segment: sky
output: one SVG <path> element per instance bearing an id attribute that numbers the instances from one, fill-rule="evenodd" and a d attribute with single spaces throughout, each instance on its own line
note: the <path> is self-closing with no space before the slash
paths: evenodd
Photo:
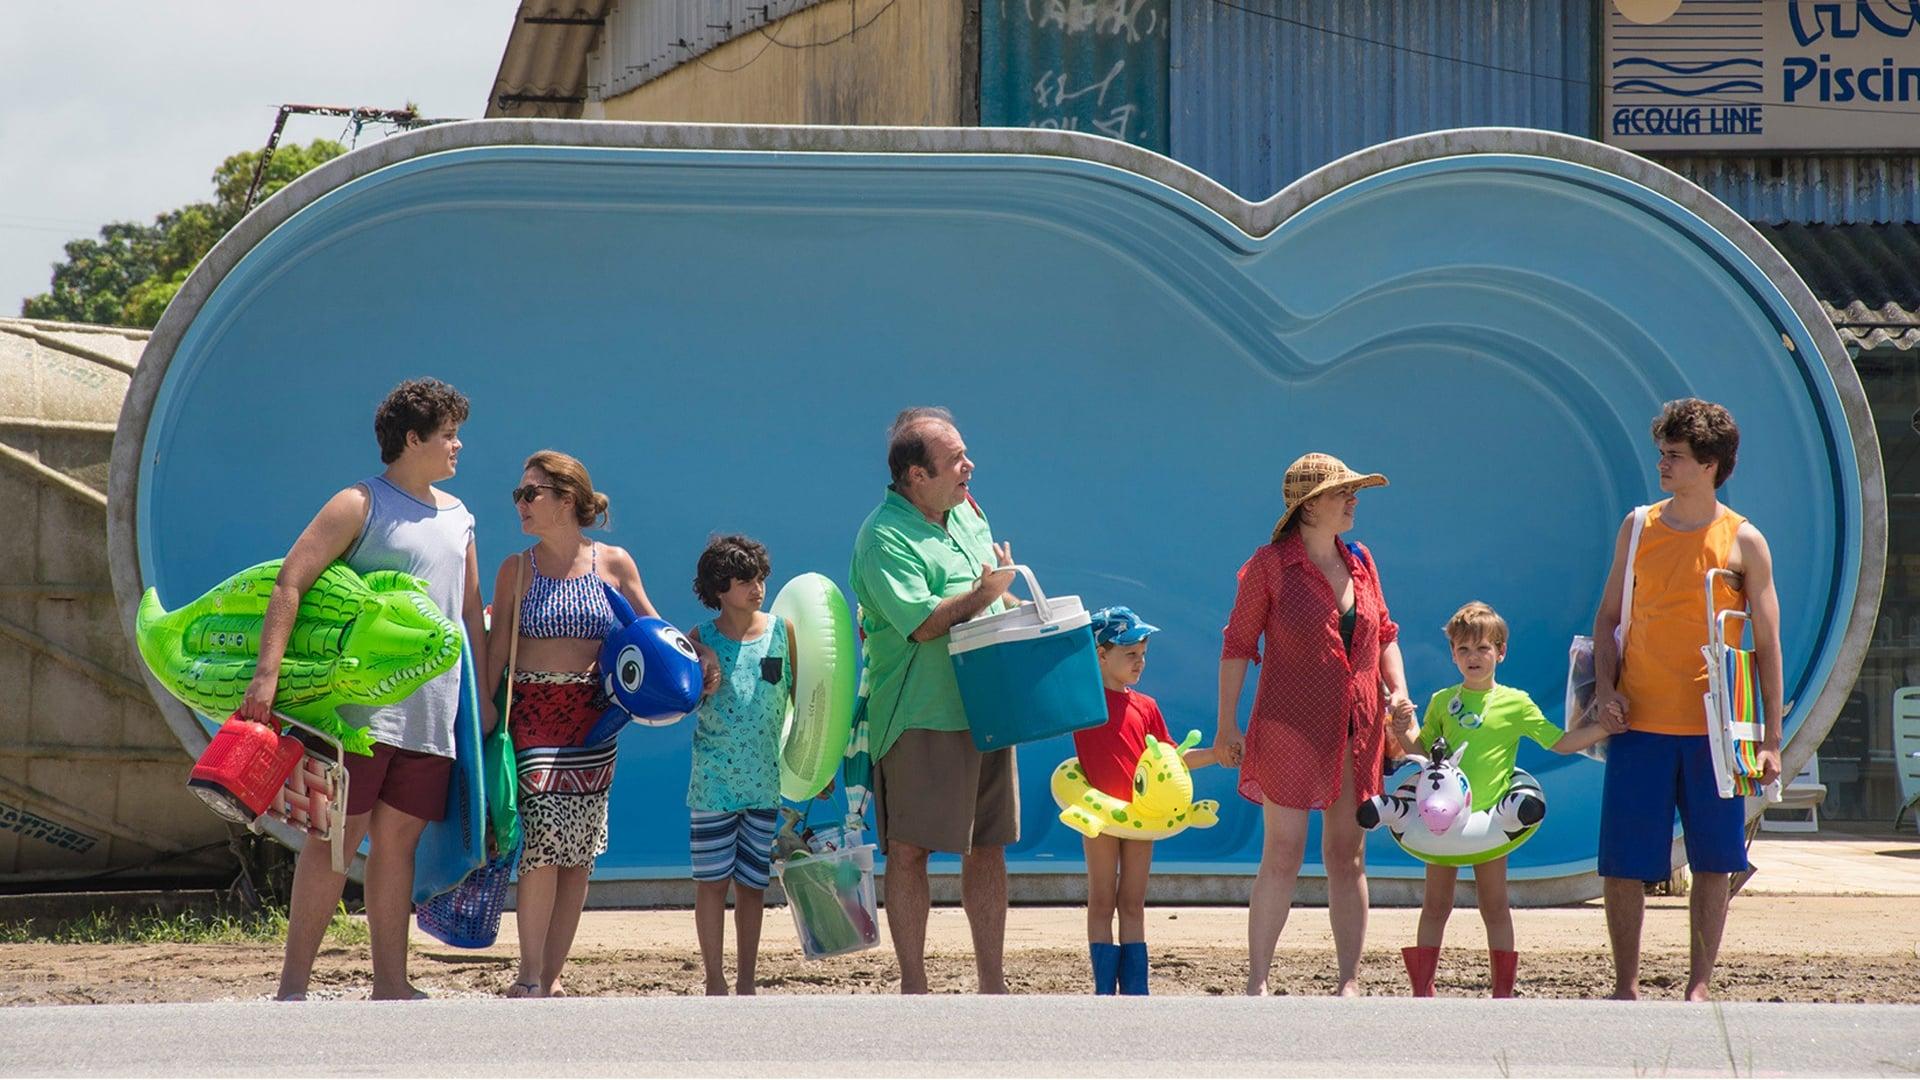
<path id="1" fill-rule="evenodd" d="M 325 4 L 228 0 L 8 0 L 0 6 L 0 317 L 17 315 L 23 297 L 45 291 L 67 240 L 94 235 L 108 221 L 142 221 L 188 202 L 212 199 L 212 170 L 229 154 L 263 147 L 280 103 L 297 103 L 398 108 L 413 100 L 428 117 L 481 117 L 517 8 L 518 0 L 330 0 Z M 290 120 L 282 142 L 343 137 L 343 119 L 297 118 Z M 369 127 L 360 140 L 378 139 L 383 129 Z"/>

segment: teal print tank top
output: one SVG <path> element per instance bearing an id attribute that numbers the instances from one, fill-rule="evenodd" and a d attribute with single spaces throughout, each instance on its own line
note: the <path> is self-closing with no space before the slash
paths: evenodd
<path id="1" fill-rule="evenodd" d="M 698 637 L 714 651 L 722 674 L 720 686 L 699 706 L 692 744 L 692 766 L 687 802 L 692 809 L 714 812 L 777 808 L 780 804 L 778 762 L 779 745 L 793 682 L 785 623 L 769 616 L 767 631 L 755 639 L 737 642 L 720 632 L 712 619 L 697 626 Z"/>

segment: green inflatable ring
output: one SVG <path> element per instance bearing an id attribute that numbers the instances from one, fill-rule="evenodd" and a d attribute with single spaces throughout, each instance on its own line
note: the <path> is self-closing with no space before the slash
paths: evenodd
<path id="1" fill-rule="evenodd" d="M 784 724 L 779 757 L 781 795 L 794 802 L 812 799 L 829 784 L 845 753 L 855 705 L 857 652 L 850 610 L 842 591 L 830 578 L 818 573 L 805 573 L 783 585 L 770 608 L 772 616 L 792 622 L 795 640 L 795 699 Z"/>
<path id="2" fill-rule="evenodd" d="M 377 706 L 398 703 L 461 660 L 463 633 L 428 599 L 424 582 L 400 571 L 375 571 L 362 576 L 339 561 L 329 565 L 300 599 L 281 670 L 273 709 L 340 739 L 347 750 L 370 756 L 374 749 L 368 729 L 343 719 L 336 710 L 343 705 Z M 136 644 L 144 662 L 169 693 L 210 719 L 222 720 L 238 708 L 255 671 L 263 618 L 282 560 L 275 560 L 244 569 L 178 609 L 165 611 L 154 588 L 146 589 L 136 615 Z"/>

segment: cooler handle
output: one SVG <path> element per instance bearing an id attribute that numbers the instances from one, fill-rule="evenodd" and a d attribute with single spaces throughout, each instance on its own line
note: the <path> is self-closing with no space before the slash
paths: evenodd
<path id="1" fill-rule="evenodd" d="M 1041 590 L 1031 569 L 1024 564 L 1016 564 L 1006 567 L 996 567 L 994 573 L 1009 570 L 1016 572 L 1018 576 L 1024 577 L 1031 597 L 1043 622 L 1052 620 L 1049 605 L 1045 592 Z"/>

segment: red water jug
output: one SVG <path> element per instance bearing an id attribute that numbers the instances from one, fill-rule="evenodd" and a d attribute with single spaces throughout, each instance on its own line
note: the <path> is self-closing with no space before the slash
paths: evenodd
<path id="1" fill-rule="evenodd" d="M 236 713 L 221 726 L 191 771 L 188 786 L 219 815 L 241 824 L 252 824 L 267 808 L 303 758 L 304 746 L 294 736 L 281 734 L 273 727 L 247 720 Z"/>

